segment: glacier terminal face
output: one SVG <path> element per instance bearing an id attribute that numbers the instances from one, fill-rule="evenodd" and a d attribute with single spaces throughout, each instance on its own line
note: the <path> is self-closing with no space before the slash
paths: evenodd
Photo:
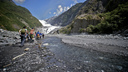
<path id="1" fill-rule="evenodd" d="M 58 26 L 54 26 L 48 23 L 44 20 L 39 20 L 40 22 L 43 26 L 43 29 L 42 27 L 40 31 L 44 33 L 44 34 L 48 34 L 55 29 L 58 29 L 62 27 Z"/>

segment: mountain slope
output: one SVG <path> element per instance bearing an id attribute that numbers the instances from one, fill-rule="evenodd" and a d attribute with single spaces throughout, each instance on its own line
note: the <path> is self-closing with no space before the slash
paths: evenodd
<path id="1" fill-rule="evenodd" d="M 64 28 L 60 30 L 60 32 L 65 33 L 79 33 L 83 32 L 94 33 L 107 33 L 107 34 L 115 32 L 121 30 L 127 30 L 128 28 L 127 22 L 128 18 L 127 14 L 128 12 L 128 1 L 126 0 L 87 0 L 86 3 L 87 1 L 86 5 L 81 8 L 77 14 L 75 18 L 69 25 Z"/>
<path id="2" fill-rule="evenodd" d="M 66 26 L 67 25 L 74 19 L 82 5 L 82 3 L 79 3 L 77 4 L 71 8 L 67 11 L 60 15 L 54 18 L 46 20 L 47 22 L 53 25 Z"/>
<path id="3" fill-rule="evenodd" d="M 33 27 L 35 28 L 38 27 L 42 26 L 42 25 L 36 18 L 31 15 L 31 14 L 27 9 L 20 6 L 15 5 L 13 1 L 11 0 L 0 0 L 0 28 L 12 31 L 16 31 L 23 27 L 23 26 L 27 26 L 28 30 L 29 29 Z"/>

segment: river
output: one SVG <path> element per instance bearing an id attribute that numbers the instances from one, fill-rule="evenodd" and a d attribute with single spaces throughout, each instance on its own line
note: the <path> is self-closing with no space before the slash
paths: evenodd
<path id="1" fill-rule="evenodd" d="M 0 72 L 128 72 L 128 53 L 127 49 L 123 48 L 124 47 L 118 48 L 118 46 L 100 44 L 98 47 L 100 49 L 104 49 L 103 47 L 110 49 L 110 50 L 106 51 L 100 51 L 102 50 L 93 49 L 97 46 L 93 45 L 94 46 L 89 47 L 89 43 L 88 46 L 82 46 L 80 47 L 76 45 L 76 46 L 69 43 L 65 43 L 63 42 L 64 40 L 56 36 L 45 36 L 45 38 L 40 40 L 37 40 L 37 44 L 29 43 L 25 43 L 25 46 L 23 47 L 19 47 L 19 44 L 10 45 L 4 46 L 0 46 Z M 115 48 L 111 50 L 114 50 L 118 52 L 118 54 L 110 51 L 113 47 Z M 29 50 L 28 51 L 24 51 L 25 48 L 29 48 Z M 70 36 L 68 37 L 65 38 L 74 37 L 75 39 L 75 36 Z M 89 38 L 86 38 L 90 40 L 86 40 L 91 42 L 91 41 Z M 41 42 L 41 47 L 39 47 L 39 45 Z M 105 39 L 102 39 L 102 41 L 105 41 Z M 123 42 L 126 43 L 127 41 L 127 40 Z M 96 40 L 95 38 L 91 40 L 95 40 Z M 69 40 L 72 38 L 68 39 Z M 90 45 L 92 45 L 91 43 Z M 96 45 L 98 45 L 97 43 Z M 90 47 L 94 47 L 92 48 Z"/>
<path id="2" fill-rule="evenodd" d="M 48 25 L 44 27 L 46 28 L 42 28 L 38 29 L 42 32 L 43 30 L 46 38 L 39 40 L 35 40 L 38 42 L 36 44 L 27 42 L 24 47 L 20 48 L 18 43 L 11 45 L 1 45 L 0 48 L 0 72 L 128 72 L 128 37 L 116 36 L 110 35 L 45 35 L 57 27 L 54 28 L 54 26 Z M 24 51 L 25 48 L 29 48 L 29 50 L 28 51 Z M 14 61 L 13 58 L 16 58 Z M 38 46 L 41 45 L 41 47 Z"/>
<path id="3" fill-rule="evenodd" d="M 81 47 L 74 46 L 67 44 L 63 43 L 61 39 L 56 37 L 49 37 L 44 40 L 43 41 L 44 45 L 46 43 L 50 44 L 46 46 L 50 51 L 54 53 L 56 58 L 60 60 L 64 65 L 62 66 L 65 66 L 67 71 L 72 72 L 123 72 L 121 71 L 126 72 L 128 71 L 127 67 L 128 69 L 128 57 L 122 56 L 117 55 L 105 52 L 102 52 L 87 48 L 86 49 Z"/>

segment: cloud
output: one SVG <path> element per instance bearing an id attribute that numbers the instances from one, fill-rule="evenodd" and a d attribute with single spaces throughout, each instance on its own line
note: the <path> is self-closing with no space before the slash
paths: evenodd
<path id="1" fill-rule="evenodd" d="M 69 7 L 67 7 L 67 10 L 71 8 Z"/>
<path id="2" fill-rule="evenodd" d="M 51 14 L 51 12 L 48 13 Z"/>
<path id="3" fill-rule="evenodd" d="M 64 7 L 64 11 L 68 10 L 67 9 L 67 7 Z"/>
<path id="4" fill-rule="evenodd" d="M 24 0 L 13 0 L 17 3 L 21 4 L 26 1 Z"/>
<path id="5" fill-rule="evenodd" d="M 58 7 L 56 11 L 58 11 L 53 13 L 53 14 L 58 15 L 63 12 L 63 7 L 60 5 L 58 5 Z"/>
<path id="6" fill-rule="evenodd" d="M 63 7 L 60 5 L 58 5 L 58 7 L 56 11 L 56 12 L 53 13 L 54 15 L 58 15 L 62 13 L 63 12 L 67 11 L 67 10 L 71 8 L 69 6 L 65 7 Z"/>
<path id="7" fill-rule="evenodd" d="M 55 14 L 56 14 L 56 12 L 52 13 Z"/>
<path id="8" fill-rule="evenodd" d="M 63 10 L 63 9 L 61 5 L 59 5 L 57 11 L 58 15 L 59 14 L 64 11 Z"/>
<path id="9" fill-rule="evenodd" d="M 71 0 L 75 2 L 73 3 L 78 3 L 78 1 L 76 0 Z"/>
<path id="10" fill-rule="evenodd" d="M 72 7 L 73 5 L 74 4 L 69 5 Z"/>
<path id="11" fill-rule="evenodd" d="M 68 7 L 64 7 L 64 12 L 68 10 L 69 9 L 70 9 L 69 5 Z"/>

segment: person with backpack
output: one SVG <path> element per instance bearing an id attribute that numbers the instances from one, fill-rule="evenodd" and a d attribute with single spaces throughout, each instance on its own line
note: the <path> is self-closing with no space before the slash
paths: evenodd
<path id="1" fill-rule="evenodd" d="M 40 34 L 39 30 L 36 34 L 36 38 L 39 39 L 40 39 Z"/>
<path id="2" fill-rule="evenodd" d="M 30 36 L 31 42 L 33 40 L 34 36 L 34 29 L 33 27 L 30 31 Z"/>
<path id="3" fill-rule="evenodd" d="M 36 40 L 36 33 L 35 31 L 34 37 Z"/>
<path id="4" fill-rule="evenodd" d="M 25 27 L 26 32 L 25 37 L 26 41 L 29 40 L 29 36 L 27 28 Z"/>
<path id="5" fill-rule="evenodd" d="M 25 37 L 27 32 L 26 27 L 25 25 L 22 30 L 21 28 L 19 31 L 19 32 L 21 39 L 21 47 L 25 46 L 24 45 L 24 43 L 26 39 Z"/>

